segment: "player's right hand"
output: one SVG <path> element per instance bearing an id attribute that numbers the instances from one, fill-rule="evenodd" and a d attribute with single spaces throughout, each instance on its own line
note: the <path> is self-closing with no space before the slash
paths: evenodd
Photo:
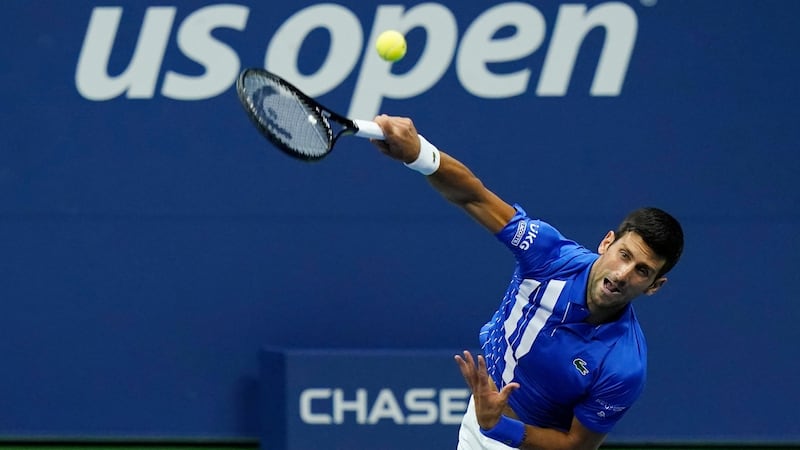
<path id="1" fill-rule="evenodd" d="M 406 163 L 410 163 L 416 160 L 419 154 L 420 148 L 420 140 L 416 129 L 411 119 L 403 117 L 394 117 L 383 114 L 375 117 L 374 122 L 379 125 L 383 132 L 384 136 L 384 140 L 370 140 L 381 152 L 394 159 Z"/>

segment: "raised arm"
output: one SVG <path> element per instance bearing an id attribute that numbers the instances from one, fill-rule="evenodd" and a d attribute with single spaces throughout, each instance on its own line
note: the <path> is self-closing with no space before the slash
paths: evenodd
<path id="1" fill-rule="evenodd" d="M 443 152 L 439 152 L 440 159 L 438 170 L 426 177 L 428 181 L 445 199 L 462 208 L 479 223 L 493 233 L 500 231 L 515 214 L 514 208 L 488 189 L 483 184 L 464 164 Z M 383 153 L 392 158 L 407 163 L 413 163 L 420 154 L 420 141 L 416 128 L 410 119 L 382 115 L 375 118 L 375 122 L 381 127 L 385 136 L 385 141 L 372 141 Z"/>

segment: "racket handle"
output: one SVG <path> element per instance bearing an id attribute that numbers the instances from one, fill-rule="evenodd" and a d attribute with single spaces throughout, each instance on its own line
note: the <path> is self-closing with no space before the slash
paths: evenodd
<path id="1" fill-rule="evenodd" d="M 364 138 L 373 139 L 384 140 L 384 135 L 381 128 L 376 123 L 372 121 L 354 119 L 353 121 L 357 128 L 357 131 L 355 132 L 355 136 Z"/>

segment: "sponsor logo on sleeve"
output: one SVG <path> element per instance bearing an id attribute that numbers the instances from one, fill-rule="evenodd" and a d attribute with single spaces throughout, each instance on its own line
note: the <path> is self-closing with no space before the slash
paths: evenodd
<path id="1" fill-rule="evenodd" d="M 526 222 L 524 221 L 520 221 L 517 226 L 517 229 L 514 237 L 510 243 L 514 246 L 518 246 L 522 239 L 524 235 L 526 227 Z"/>
<path id="2" fill-rule="evenodd" d="M 626 406 L 612 405 L 601 399 L 596 399 L 595 402 L 599 404 L 603 409 L 597 412 L 596 415 L 601 418 L 610 415 L 608 414 L 615 415 L 623 411 L 628 408 Z"/>
<path id="3" fill-rule="evenodd" d="M 512 245 L 516 246 L 522 250 L 528 250 L 532 246 L 534 241 L 538 234 L 539 228 L 538 223 L 530 221 L 532 222 L 521 222 L 518 226 L 514 240 L 512 240 Z M 525 224 L 529 224 L 527 228 L 527 232 L 525 233 Z"/>

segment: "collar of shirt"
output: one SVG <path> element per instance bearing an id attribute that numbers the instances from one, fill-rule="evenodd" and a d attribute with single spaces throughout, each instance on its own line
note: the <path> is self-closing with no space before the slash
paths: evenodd
<path id="1" fill-rule="evenodd" d="M 567 314 L 565 314 L 565 319 L 559 327 L 568 329 L 584 339 L 585 341 L 600 340 L 605 342 L 610 345 L 617 341 L 617 339 L 627 333 L 633 318 L 633 309 L 630 304 L 624 309 L 619 318 L 614 321 L 597 325 L 592 324 L 585 321 L 588 316 L 588 310 L 584 304 L 573 302 L 569 302 Z"/>
<path id="2" fill-rule="evenodd" d="M 581 337 L 586 341 L 595 340 L 601 340 L 611 344 L 628 331 L 633 317 L 633 309 L 631 304 L 627 305 L 618 318 L 614 321 L 597 325 L 585 322 L 589 315 L 589 311 L 586 301 L 586 292 L 589 273 L 592 267 L 591 263 L 580 275 L 576 277 L 569 293 L 568 303 L 560 326 L 568 329 Z"/>

